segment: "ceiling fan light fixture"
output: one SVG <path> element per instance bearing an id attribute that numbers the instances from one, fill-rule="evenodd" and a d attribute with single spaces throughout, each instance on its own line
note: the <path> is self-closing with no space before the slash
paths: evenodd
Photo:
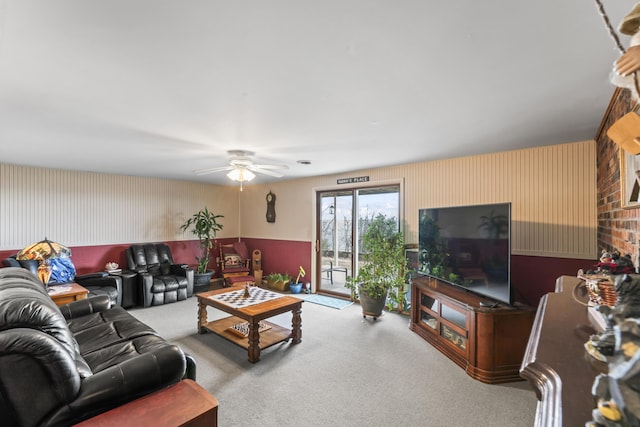
<path id="1" fill-rule="evenodd" d="M 255 178 L 255 174 L 247 169 L 243 168 L 236 168 L 232 170 L 227 174 L 230 179 L 239 182 L 250 181 Z"/>

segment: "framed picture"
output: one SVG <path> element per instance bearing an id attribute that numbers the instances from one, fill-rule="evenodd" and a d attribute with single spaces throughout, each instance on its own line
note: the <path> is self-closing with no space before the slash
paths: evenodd
<path id="1" fill-rule="evenodd" d="M 633 155 L 624 150 L 620 149 L 620 167 L 621 199 L 621 208 L 633 208 L 640 207 L 640 155 Z"/>

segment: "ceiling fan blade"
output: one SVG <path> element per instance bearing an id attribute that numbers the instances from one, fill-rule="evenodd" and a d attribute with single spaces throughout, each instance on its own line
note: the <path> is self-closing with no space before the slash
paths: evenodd
<path id="1" fill-rule="evenodd" d="M 251 165 L 246 168 L 254 172 L 263 174 L 279 178 L 284 176 L 283 174 L 269 170 L 262 168 L 258 167 L 255 165 Z"/>
<path id="2" fill-rule="evenodd" d="M 288 166 L 284 165 L 267 164 L 263 165 L 255 164 L 251 166 L 259 169 L 276 170 L 288 170 Z"/>
<path id="3" fill-rule="evenodd" d="M 209 168 L 194 170 L 193 172 L 198 175 L 203 175 L 218 172 L 230 170 L 234 169 L 234 167 L 232 166 L 224 166 L 222 167 Z"/>

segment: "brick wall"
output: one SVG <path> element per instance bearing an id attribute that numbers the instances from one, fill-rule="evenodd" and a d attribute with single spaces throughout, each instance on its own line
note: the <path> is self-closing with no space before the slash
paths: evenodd
<path id="1" fill-rule="evenodd" d="M 621 201 L 620 151 L 619 146 L 607 137 L 606 132 L 613 123 L 631 110 L 635 104 L 631 98 L 630 91 L 617 89 L 614 93 L 609 106 L 604 115 L 600 129 L 596 135 L 597 163 L 598 215 L 598 234 L 597 239 L 599 251 L 604 249 L 608 251 L 616 250 L 623 254 L 631 254 L 634 261 L 638 255 L 638 234 L 640 230 L 640 209 L 636 208 L 628 209 L 623 209 Z"/>

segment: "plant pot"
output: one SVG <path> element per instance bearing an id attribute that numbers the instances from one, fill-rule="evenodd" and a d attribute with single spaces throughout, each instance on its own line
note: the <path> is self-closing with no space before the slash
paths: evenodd
<path id="1" fill-rule="evenodd" d="M 197 288 L 208 287 L 210 283 L 212 277 L 215 272 L 216 271 L 210 270 L 204 273 L 194 273 L 194 287 Z"/>
<path id="2" fill-rule="evenodd" d="M 381 315 L 386 303 L 386 296 L 377 299 L 369 297 L 365 292 L 361 291 L 359 293 L 359 299 L 363 314 L 363 317 L 370 316 L 376 320 Z"/>
<path id="3" fill-rule="evenodd" d="M 290 290 L 292 294 L 297 294 L 301 293 L 303 283 L 291 283 L 290 286 Z"/>
<path id="4" fill-rule="evenodd" d="M 289 290 L 289 283 L 288 281 L 278 280 L 274 281 L 269 279 L 267 279 L 267 284 L 268 288 L 276 290 L 283 292 L 285 292 Z"/>

